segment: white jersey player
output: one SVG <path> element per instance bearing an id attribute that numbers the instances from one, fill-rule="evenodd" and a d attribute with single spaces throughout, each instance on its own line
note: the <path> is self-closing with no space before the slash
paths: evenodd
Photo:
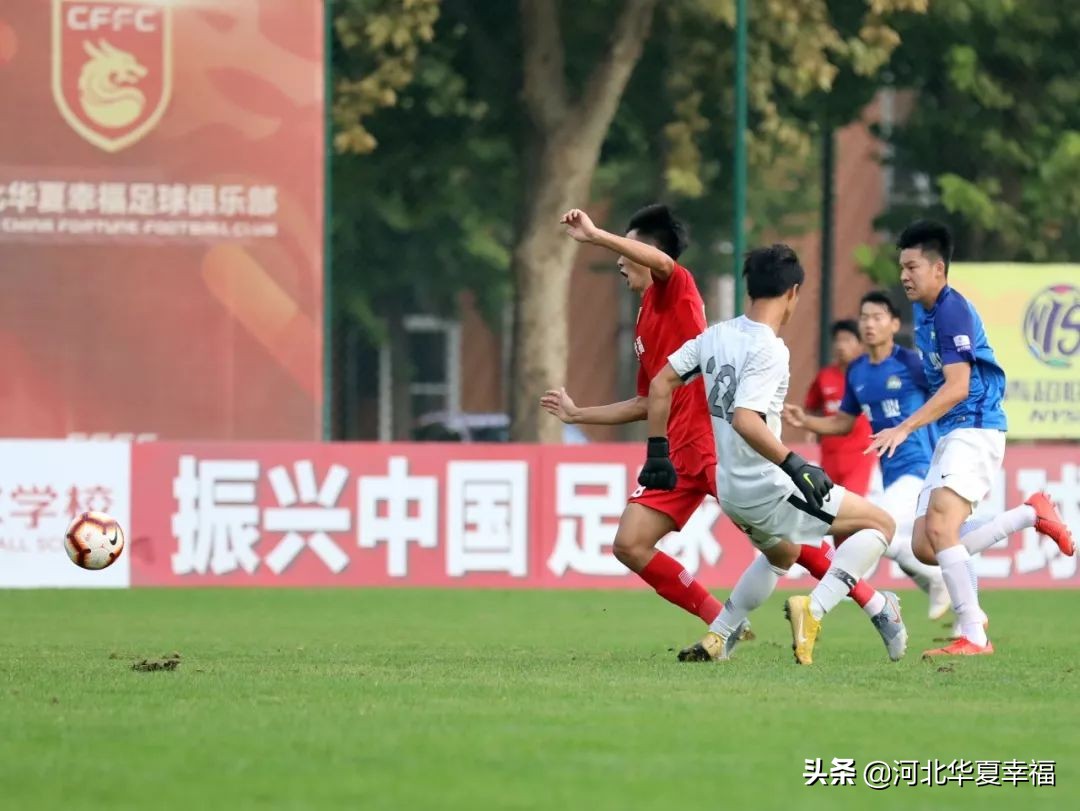
<path id="1" fill-rule="evenodd" d="M 809 665 L 823 616 L 844 598 L 860 578 L 875 566 L 892 539 L 895 527 L 890 515 L 859 496 L 833 484 L 823 470 L 788 449 L 780 440 L 782 411 L 789 381 L 789 352 L 777 333 L 793 314 L 805 274 L 794 251 L 783 244 L 750 252 L 743 269 L 751 304 L 747 315 L 712 326 L 669 357 L 669 362 L 651 383 L 649 397 L 649 454 L 638 481 L 646 487 L 672 488 L 675 484 L 675 470 L 662 451 L 672 393 L 676 387 L 702 374 L 718 452 L 717 495 L 725 512 L 763 554 L 745 571 L 706 637 L 697 645 L 713 659 L 726 658 L 736 638 L 733 632 L 773 591 L 778 580 L 798 558 L 798 543 L 819 543 L 826 534 L 850 536 L 837 551 L 831 568 L 809 596 L 791 597 L 785 607 L 791 623 L 796 662 Z M 894 660 L 903 656 L 907 638 L 895 594 L 874 594 L 870 612 Z"/>

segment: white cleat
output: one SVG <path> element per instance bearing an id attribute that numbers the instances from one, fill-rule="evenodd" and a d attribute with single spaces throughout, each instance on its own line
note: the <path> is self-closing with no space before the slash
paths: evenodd
<path id="1" fill-rule="evenodd" d="M 894 592 L 882 591 L 886 601 L 885 607 L 878 614 L 871 618 L 872 623 L 878 631 L 886 647 L 888 655 L 891 661 L 898 661 L 905 655 L 908 638 L 908 633 L 901 617 L 899 599 Z"/>

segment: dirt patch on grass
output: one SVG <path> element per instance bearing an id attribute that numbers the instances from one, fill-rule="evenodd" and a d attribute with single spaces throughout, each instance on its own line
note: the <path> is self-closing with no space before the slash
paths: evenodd
<path id="1" fill-rule="evenodd" d="M 178 652 L 174 652 L 159 659 L 143 659 L 132 664 L 132 670 L 140 672 L 169 671 L 173 671 L 177 669 L 181 662 L 181 656 Z"/>

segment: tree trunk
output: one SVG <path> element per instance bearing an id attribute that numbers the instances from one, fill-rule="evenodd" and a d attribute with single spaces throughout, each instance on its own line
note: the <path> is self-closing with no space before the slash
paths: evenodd
<path id="1" fill-rule="evenodd" d="M 567 305 L 571 272 L 578 245 L 563 234 L 558 219 L 567 209 L 586 205 L 600 150 L 622 94 L 648 34 L 656 0 L 627 0 L 616 22 L 609 47 L 592 72 L 577 103 L 568 105 L 560 31 L 554 0 L 521 0 L 524 68 L 523 98 L 531 125 L 520 209 L 523 213 L 513 253 L 512 268 L 516 285 L 511 385 L 512 438 L 516 441 L 559 442 L 563 425 L 539 410 L 538 400 L 542 393 L 565 383 L 568 351 Z"/>
<path id="2" fill-rule="evenodd" d="M 585 200 L 591 183 L 592 166 L 579 167 L 573 172 L 568 167 L 583 161 L 562 153 L 575 151 L 568 147 L 542 161 L 535 185 L 530 183 L 527 213 L 514 250 L 512 262 L 515 284 L 514 352 L 511 395 L 512 433 L 516 441 L 560 442 L 562 437 L 562 423 L 539 410 L 538 399 L 545 390 L 565 385 L 568 353 L 568 300 L 571 271 L 579 245 L 563 234 L 558 222 L 563 212 Z"/>

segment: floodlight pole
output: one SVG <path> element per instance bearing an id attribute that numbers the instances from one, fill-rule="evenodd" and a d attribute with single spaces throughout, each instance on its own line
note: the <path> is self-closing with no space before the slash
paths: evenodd
<path id="1" fill-rule="evenodd" d="M 825 366 L 829 364 L 832 354 L 830 329 L 833 317 L 834 262 L 835 221 L 834 216 L 835 160 L 835 139 L 831 122 L 827 118 L 822 127 L 822 160 L 821 237 L 821 300 L 819 324 L 819 346 L 820 365 Z"/>
<path id="2" fill-rule="evenodd" d="M 736 60 L 734 162 L 734 203 L 733 242 L 734 311 L 737 315 L 743 313 L 745 294 L 744 280 L 741 271 L 745 250 L 745 233 L 747 177 L 746 134 L 748 123 L 747 76 L 748 14 L 747 0 L 736 0 Z"/>
<path id="3" fill-rule="evenodd" d="M 327 442 L 333 438 L 333 375 L 334 369 L 333 342 L 333 277 L 331 228 L 332 206 L 333 122 L 332 112 L 333 98 L 332 54 L 333 44 L 333 22 L 334 0 L 326 0 L 323 4 L 324 24 L 324 77 L 324 129 L 323 162 L 324 202 L 323 215 L 323 263 L 322 272 L 323 292 L 322 311 L 323 323 L 322 348 L 323 354 L 322 377 L 322 439 Z"/>

